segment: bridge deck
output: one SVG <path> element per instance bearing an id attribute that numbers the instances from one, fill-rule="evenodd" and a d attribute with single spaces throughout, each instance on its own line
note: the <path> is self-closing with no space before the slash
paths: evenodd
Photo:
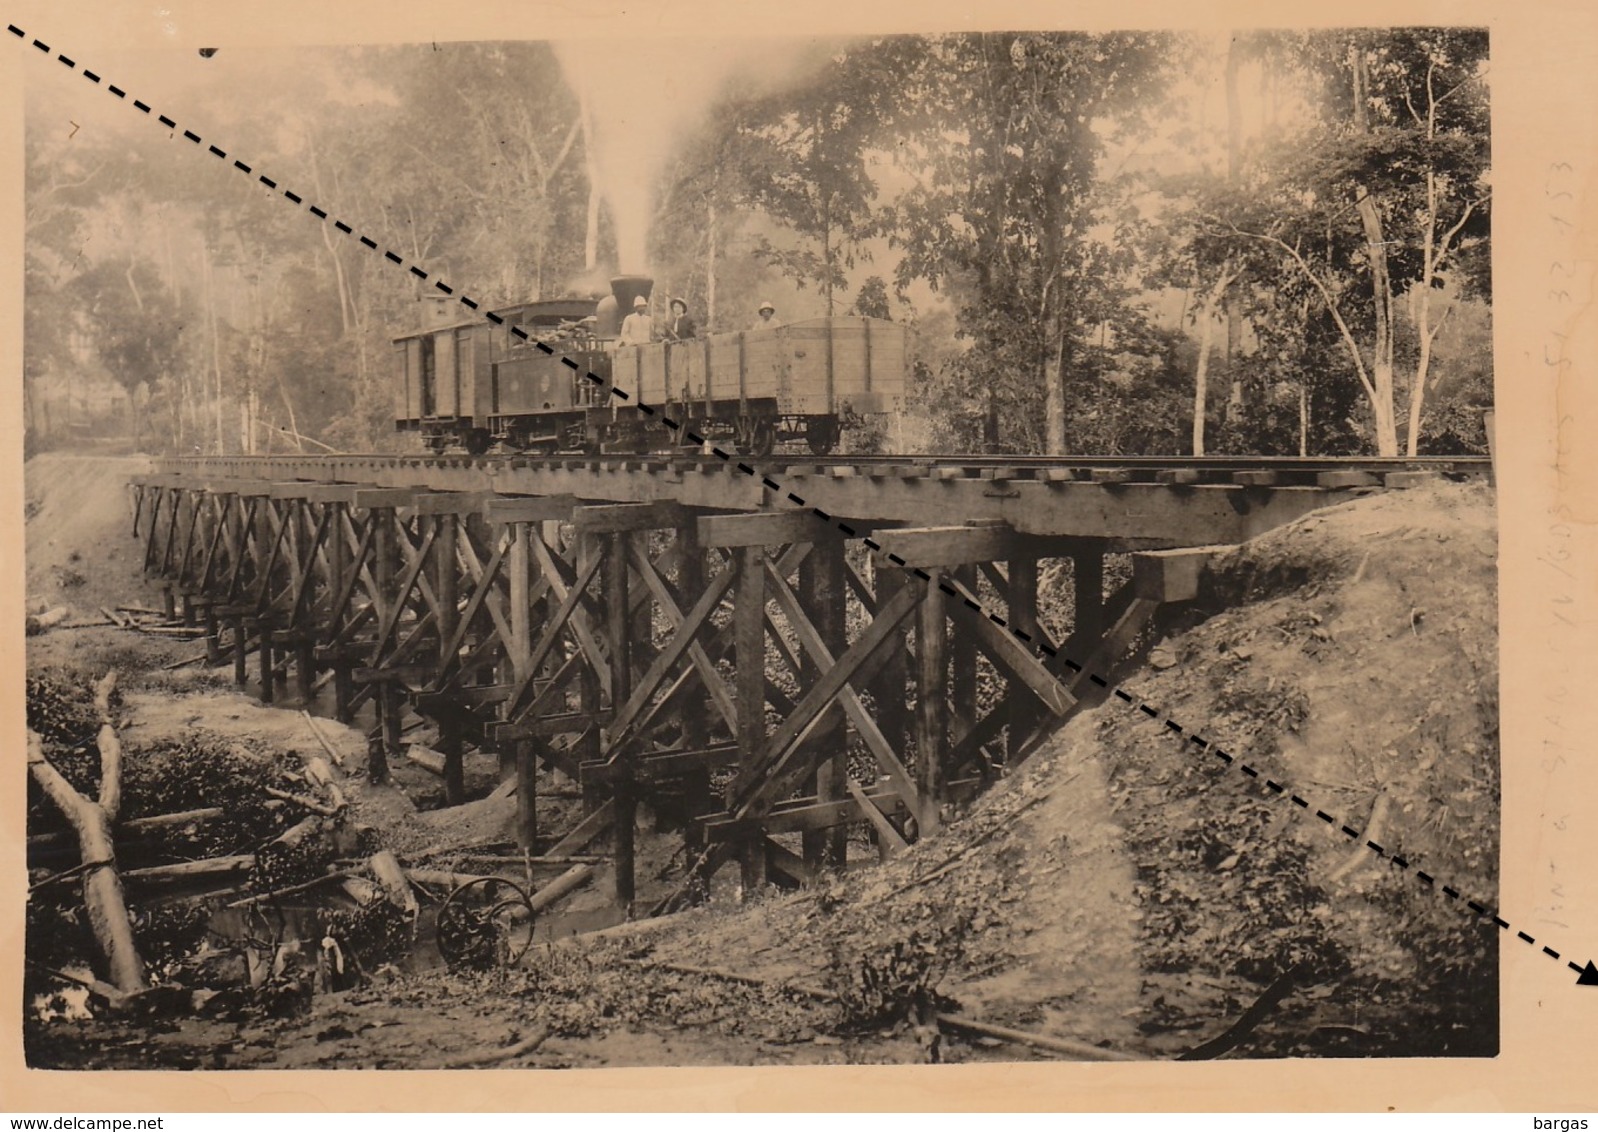
<path id="1" fill-rule="evenodd" d="M 583 500 L 618 502 L 672 501 L 688 507 L 726 511 L 810 509 L 864 525 L 942 525 L 965 522 L 1002 522 L 1027 535 L 1110 539 L 1115 550 L 1148 549 L 1243 541 L 1318 508 L 1346 501 L 1365 491 L 1399 485 L 1420 470 L 1455 475 L 1484 475 L 1487 461 L 1467 458 L 1391 461 L 1074 458 L 1067 460 L 977 457 L 923 458 L 858 457 L 832 461 L 746 461 L 708 457 L 447 457 L 362 455 L 318 457 L 198 457 L 159 460 L 158 471 L 187 478 L 356 484 L 507 495 L 569 495 Z"/>

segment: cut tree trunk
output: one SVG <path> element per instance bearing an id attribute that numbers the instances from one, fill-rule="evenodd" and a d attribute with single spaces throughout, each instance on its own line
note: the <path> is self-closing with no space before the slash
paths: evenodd
<path id="1" fill-rule="evenodd" d="M 124 994 L 136 994 L 148 989 L 144 963 L 136 947 L 121 879 L 117 870 L 109 817 L 100 803 L 84 797 L 44 758 L 42 737 L 29 730 L 27 754 L 30 773 L 70 821 L 78 835 L 82 862 L 86 866 L 82 882 L 83 898 L 90 925 L 106 964 L 111 983 Z"/>
<path id="2" fill-rule="evenodd" d="M 446 759 L 443 754 L 418 744 L 410 744 L 405 752 L 408 760 L 436 775 L 443 777 L 446 767 Z"/>
<path id="3" fill-rule="evenodd" d="M 68 615 L 68 606 L 59 606 L 41 613 L 28 616 L 25 621 L 25 632 L 27 636 L 37 635 L 64 621 Z"/>
<path id="4" fill-rule="evenodd" d="M 128 870 L 126 876 L 130 881 L 159 882 L 190 880 L 247 871 L 254 865 L 256 858 L 249 853 L 215 858 L 211 858 Z"/>
<path id="5" fill-rule="evenodd" d="M 135 819 L 118 825 L 116 832 L 120 835 L 136 835 L 142 832 L 201 824 L 222 817 L 225 811 L 219 807 L 206 807 L 197 809 Z M 27 840 L 28 851 L 53 849 L 67 845 L 67 833 L 46 833 L 30 836 Z"/>
<path id="6" fill-rule="evenodd" d="M 373 875 L 381 885 L 390 903 L 400 908 L 409 916 L 413 917 L 418 913 L 419 905 L 401 864 L 391 851 L 383 850 L 371 856 L 368 863 Z"/>

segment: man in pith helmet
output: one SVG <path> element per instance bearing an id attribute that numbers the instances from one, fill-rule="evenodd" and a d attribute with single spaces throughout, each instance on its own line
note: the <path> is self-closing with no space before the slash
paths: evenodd
<path id="1" fill-rule="evenodd" d="M 624 320 L 621 327 L 619 341 L 623 345 L 645 345 L 653 340 L 653 324 L 648 312 L 648 301 L 640 294 L 633 300 L 633 311 Z"/>
<path id="2" fill-rule="evenodd" d="M 768 300 L 763 300 L 757 310 L 757 318 L 751 325 L 750 330 L 757 330 L 772 329 L 782 326 L 781 322 L 777 319 L 774 305 Z"/>

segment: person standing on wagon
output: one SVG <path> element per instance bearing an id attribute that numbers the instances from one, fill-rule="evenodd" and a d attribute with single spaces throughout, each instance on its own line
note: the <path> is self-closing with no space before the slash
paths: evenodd
<path id="1" fill-rule="evenodd" d="M 646 345 L 652 341 L 654 328 L 647 309 L 648 304 L 646 299 L 641 295 L 634 298 L 633 312 L 624 319 L 620 330 L 619 343 L 623 345 Z"/>
<path id="2" fill-rule="evenodd" d="M 687 301 L 680 297 L 674 297 L 670 303 L 671 315 L 665 326 L 664 336 L 667 341 L 686 341 L 696 337 L 696 325 L 689 315 Z"/>
<path id="3" fill-rule="evenodd" d="M 762 330 L 779 328 L 782 324 L 777 318 L 774 305 L 768 300 L 762 301 L 758 309 L 757 319 L 752 323 L 749 329 L 754 330 Z"/>

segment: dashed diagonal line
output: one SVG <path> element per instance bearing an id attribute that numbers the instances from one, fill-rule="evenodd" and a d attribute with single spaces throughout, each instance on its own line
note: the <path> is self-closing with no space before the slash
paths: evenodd
<path id="1" fill-rule="evenodd" d="M 1507 933 L 1513 929 L 1496 911 L 1447 884 L 1343 822 L 1231 754 L 1096 673 L 1087 673 L 1085 678 L 1141 716 L 1164 725 L 1164 729 L 1214 757 L 1265 789 L 1269 797 L 1280 799 L 1338 831 L 1351 842 L 1358 843 L 1429 891 L 1440 891 L 1445 898 L 1483 921 L 1489 921 Z M 505 319 L 425 270 L 345 223 L 236 157 L 231 166 L 359 243 L 422 281 L 431 280 L 435 289 L 496 325 L 504 325 Z M 904 558 L 890 551 L 886 559 L 959 601 L 962 608 L 987 619 L 1040 655 L 1060 661 L 1075 674 L 1083 674 L 1083 666 L 1010 624 L 1006 618 L 987 609 L 969 592 L 918 567 L 908 567 Z M 795 506 L 809 511 L 820 521 L 837 529 L 848 539 L 858 539 L 872 551 L 883 551 L 882 546 L 760 471 L 713 445 L 712 454 Z M 574 359 L 563 355 L 558 359 L 595 387 L 622 402 L 630 402 L 647 417 L 658 417 L 661 424 L 693 445 L 704 445 L 706 438 L 596 374 L 584 371 Z M 59 51 L 54 53 L 55 60 L 176 133 L 179 124 Z M 224 163 L 230 154 L 186 128 L 180 135 Z M 51 47 L 9 23 L 7 30 L 48 57 L 53 53 Z M 516 325 L 507 331 L 553 357 L 557 351 Z M 1513 936 L 1530 946 L 1538 947 L 1536 937 L 1516 929 Z M 1563 958 L 1560 952 L 1545 944 L 1538 951 L 1557 962 Z M 1566 960 L 1566 965 L 1581 976 L 1593 965 Z"/>

